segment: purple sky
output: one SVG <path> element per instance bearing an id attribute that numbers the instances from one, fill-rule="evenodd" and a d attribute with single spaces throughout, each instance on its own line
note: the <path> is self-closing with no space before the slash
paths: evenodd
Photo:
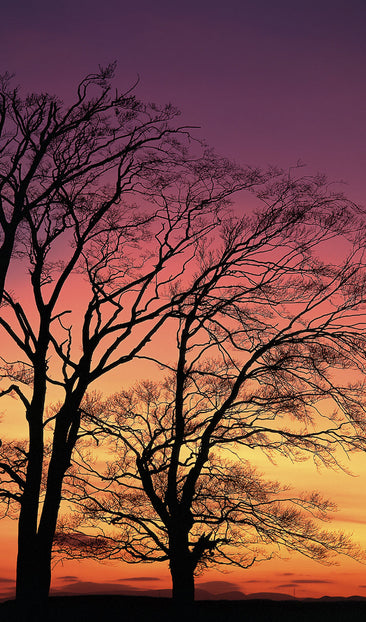
<path id="1" fill-rule="evenodd" d="M 332 179 L 343 179 L 350 183 L 348 194 L 356 200 L 364 201 L 366 152 L 365 127 L 366 103 L 366 2 L 362 0 L 227 0 L 219 2 L 204 0 L 141 0 L 135 3 L 124 0 L 64 0 L 57 2 L 46 0 L 4 0 L 0 29 L 0 71 L 16 72 L 16 81 L 27 90 L 49 90 L 67 99 L 81 77 L 114 59 L 118 60 L 117 81 L 122 91 L 140 77 L 137 94 L 144 99 L 164 103 L 170 100 L 182 110 L 184 122 L 201 126 L 200 134 L 221 153 L 244 163 L 292 165 L 300 158 L 314 170 L 326 171 Z"/>

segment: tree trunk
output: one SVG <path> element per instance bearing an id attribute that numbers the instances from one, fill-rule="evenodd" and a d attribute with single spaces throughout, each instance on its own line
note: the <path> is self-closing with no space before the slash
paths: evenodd
<path id="1" fill-rule="evenodd" d="M 48 598 L 51 579 L 52 548 L 61 498 L 62 484 L 64 472 L 61 466 L 50 463 L 47 490 L 38 530 L 34 528 L 31 533 L 26 519 L 19 522 L 17 581 L 17 600 L 25 604 L 30 601 L 33 605 L 44 602 Z"/>
<path id="2" fill-rule="evenodd" d="M 30 604 L 35 600 L 38 592 L 38 587 L 39 571 L 37 555 L 37 534 L 30 534 L 29 529 L 23 529 L 20 520 L 19 524 L 18 537 L 17 576 L 16 585 L 16 599 L 19 603 Z"/>
<path id="3" fill-rule="evenodd" d="M 184 603 L 190 603 L 194 601 L 195 593 L 194 577 L 191 561 L 178 558 L 170 561 L 170 568 L 172 579 L 172 596 L 174 601 Z"/>
<path id="4" fill-rule="evenodd" d="M 17 600 L 25 604 L 30 601 L 35 606 L 40 605 L 47 600 L 49 593 L 51 578 L 52 549 L 62 495 L 62 487 L 64 475 L 69 463 L 71 448 L 67 446 L 67 427 L 57 420 L 54 435 L 53 449 L 48 471 L 46 491 L 42 510 L 37 529 L 37 514 L 39 498 L 39 490 L 29 494 L 29 505 L 34 504 L 37 498 L 35 513 L 33 508 L 33 521 L 28 520 L 30 512 L 26 511 L 27 505 L 23 501 L 21 515 L 19 523 L 17 588 Z"/>
<path id="5" fill-rule="evenodd" d="M 19 543 L 19 549 L 17 563 L 17 572 L 16 599 L 19 605 L 24 609 L 30 609 L 35 612 L 38 611 L 47 600 L 49 591 L 50 579 L 50 566 L 51 556 L 42 555 L 44 547 L 40 547 L 39 538 L 37 534 L 25 545 Z"/>
<path id="6" fill-rule="evenodd" d="M 27 417 L 29 424 L 29 440 L 28 461 L 25 485 L 22 496 L 20 513 L 18 525 L 18 547 L 17 566 L 16 599 L 25 603 L 35 598 L 38 591 L 38 581 L 39 577 L 38 570 L 37 547 L 37 526 L 43 463 L 43 428 L 41 414 L 43 410 L 43 403 L 42 384 L 40 384 L 40 392 L 34 398 L 27 413 Z"/>
<path id="7" fill-rule="evenodd" d="M 188 532 L 184 533 L 184 528 L 178 526 L 174 533 L 170 535 L 169 552 L 170 550 L 170 569 L 172 580 L 172 596 L 174 601 L 181 603 L 193 603 L 195 594 L 194 575 L 194 569 L 192 556 L 189 550 L 188 539 Z"/>
<path id="8" fill-rule="evenodd" d="M 40 567 L 39 586 L 40 599 L 48 598 L 51 580 L 52 549 L 57 525 L 59 510 L 62 498 L 62 490 L 65 473 L 70 465 L 71 454 L 74 448 L 80 423 L 80 418 L 77 410 L 79 402 L 72 409 L 68 403 L 59 411 L 56 421 L 53 440 L 53 447 L 48 472 L 46 490 L 42 511 L 39 522 L 37 547 Z"/>
<path id="9" fill-rule="evenodd" d="M 61 465 L 55 465 L 51 463 L 49 470 L 46 495 L 38 529 L 38 549 L 40 573 L 40 584 L 39 586 L 41 598 L 47 598 L 49 593 L 51 578 L 51 572 L 52 550 L 56 528 L 58 515 L 62 496 L 62 486 L 64 474 L 64 470 Z"/>

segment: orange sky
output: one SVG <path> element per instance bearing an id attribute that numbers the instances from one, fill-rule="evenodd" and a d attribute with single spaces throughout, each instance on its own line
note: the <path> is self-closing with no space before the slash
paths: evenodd
<path id="1" fill-rule="evenodd" d="M 304 597 L 366 595 L 366 569 L 364 565 L 343 556 L 338 557 L 338 565 L 324 566 L 296 554 L 283 550 L 278 552 L 283 559 L 276 559 L 258 564 L 248 570 L 234 569 L 223 573 L 212 568 L 197 579 L 197 587 L 220 593 L 239 590 L 245 593 L 262 592 L 279 592 Z M 275 467 L 266 458 L 258 456 L 256 463 L 269 479 L 279 479 L 303 490 L 317 490 L 338 503 L 339 510 L 328 527 L 354 534 L 354 539 L 366 548 L 366 464 L 364 455 L 354 455 L 349 461 L 345 460 L 345 466 L 353 472 L 354 476 L 322 469 L 320 473 L 308 462 L 291 464 L 288 460 L 280 459 Z M 133 564 L 111 562 L 104 564 L 87 561 L 65 561 L 56 565 L 53 572 L 52 590 L 72 593 L 153 590 L 170 588 L 170 576 L 167 564 Z M 16 553 L 16 522 L 5 519 L 1 522 L 0 539 L 0 598 L 11 597 L 14 592 Z M 4 427 L 9 430 L 15 427 L 6 425 L 12 418 L 10 414 L 5 416 Z M 21 419 L 17 415 L 15 423 L 20 423 Z M 17 402 L 12 400 L 12 410 Z"/>
<path id="2" fill-rule="evenodd" d="M 324 566 L 297 554 L 282 551 L 281 556 L 285 559 L 277 559 L 261 563 L 249 569 L 234 569 L 230 572 L 221 573 L 213 568 L 196 579 L 197 588 L 202 583 L 214 581 L 227 582 L 227 586 L 206 585 L 205 590 L 220 592 L 238 590 L 248 594 L 255 592 L 280 592 L 301 597 L 342 596 L 361 595 L 366 597 L 366 566 L 344 556 L 338 558 L 338 565 Z M 364 456 L 355 456 L 348 466 L 354 473 L 354 478 L 341 472 L 335 473 L 327 471 L 317 472 L 309 463 L 291 464 L 284 460 L 274 469 L 272 465 L 261 461 L 260 466 L 270 478 L 281 478 L 301 489 L 317 489 L 338 503 L 339 509 L 328 527 L 354 534 L 354 539 L 366 548 L 366 465 Z M 170 586 L 170 576 L 167 564 L 139 564 L 131 565 L 115 563 L 101 566 L 97 563 L 67 561 L 63 566 L 56 566 L 54 572 L 53 587 L 58 590 L 63 583 L 62 577 L 66 575 L 75 575 L 80 581 L 113 582 L 123 580 L 120 584 L 140 589 L 162 589 Z M 147 580 L 135 580 L 136 576 Z M 82 589 L 81 585 L 76 589 Z"/>
<path id="3" fill-rule="evenodd" d="M 239 590 L 247 594 L 257 592 L 279 592 L 298 597 L 345 596 L 357 595 L 366 596 L 366 567 L 343 556 L 338 558 L 338 565 L 324 566 L 301 556 L 281 551 L 284 558 L 261 563 L 247 570 L 236 569 L 222 574 L 213 568 L 197 578 L 197 589 L 202 583 L 202 588 L 215 593 L 219 593 Z M 53 572 L 52 591 L 65 591 L 69 593 L 130 591 L 143 590 L 158 590 L 170 587 L 170 577 L 167 564 L 139 564 L 131 565 L 115 562 L 102 565 L 92 561 L 65 561 L 55 566 Z M 305 463 L 293 465 L 288 469 L 281 467 L 272 474 L 277 477 L 284 473 L 287 481 L 291 472 L 291 479 L 304 488 L 317 488 L 338 502 L 340 509 L 330 527 L 354 533 L 354 538 L 366 548 L 366 526 L 365 522 L 366 490 L 365 460 L 360 457 L 353 459 L 351 465 L 357 476 L 351 477 L 341 473 L 336 474 L 325 472 L 317 474 Z M 0 598 L 11 597 L 14 592 L 16 544 L 16 523 L 7 519 L 2 522 L 0 537 Z"/>

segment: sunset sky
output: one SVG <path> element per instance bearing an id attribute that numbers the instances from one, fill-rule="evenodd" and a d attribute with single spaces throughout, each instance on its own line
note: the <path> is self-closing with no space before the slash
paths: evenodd
<path id="1" fill-rule="evenodd" d="M 118 63 L 115 82 L 123 92 L 140 79 L 135 93 L 144 101 L 171 102 L 182 111 L 182 123 L 200 127 L 195 131 L 220 153 L 242 164 L 292 166 L 302 160 L 311 172 L 325 172 L 332 181 L 345 181 L 344 192 L 353 200 L 365 204 L 366 190 L 366 3 L 362 0 L 227 0 L 222 2 L 205 0 L 142 0 L 134 4 L 125 0 L 65 0 L 55 3 L 45 0 L 6 0 L 2 9 L 0 28 L 0 72 L 14 73 L 23 93 L 49 91 L 70 102 L 80 78 L 115 59 Z M 213 570 L 198 578 L 197 584 L 210 591 L 277 592 L 306 596 L 366 594 L 366 567 L 351 560 L 339 559 L 340 566 L 323 567 L 311 561 L 287 554 L 287 560 L 268 562 L 250 569 L 221 574 Z M 340 509 L 333 526 L 351 532 L 366 548 L 366 457 L 358 456 L 347 464 L 356 476 L 351 477 L 341 473 L 316 473 L 310 466 L 285 464 L 263 466 L 271 478 L 282 477 L 306 489 L 316 488 L 337 501 Z M 55 567 L 53 587 L 75 593 L 86 591 L 114 591 L 121 586 L 133 590 L 165 588 L 169 586 L 169 572 L 166 566 L 83 563 L 66 562 Z M 14 577 L 16 524 L 4 521 L 0 526 L 0 599 L 12 589 Z"/>

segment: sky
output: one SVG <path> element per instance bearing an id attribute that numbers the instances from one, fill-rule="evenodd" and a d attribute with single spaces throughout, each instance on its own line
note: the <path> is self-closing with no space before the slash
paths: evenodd
<path id="1" fill-rule="evenodd" d="M 135 93 L 144 100 L 160 103 L 171 102 L 182 111 L 182 123 L 200 127 L 195 131 L 220 153 L 242 164 L 290 167 L 301 161 L 307 165 L 310 172 L 324 171 L 331 180 L 344 182 L 344 190 L 351 199 L 364 204 L 366 195 L 366 82 L 365 77 L 366 55 L 366 3 L 362 0 L 224 0 L 188 0 L 180 3 L 164 0 L 129 2 L 122 0 L 65 0 L 55 3 L 44 0 L 4 0 L 0 27 L 0 72 L 12 72 L 23 93 L 49 91 L 70 102 L 80 78 L 113 61 L 117 60 L 116 83 L 122 92 L 138 81 Z M 212 570 L 199 579 L 203 583 L 220 581 L 228 584 L 209 588 L 225 591 L 236 589 L 246 592 L 283 591 L 301 596 L 332 594 L 349 595 L 359 593 L 366 596 L 366 568 L 344 559 L 338 567 L 326 568 L 295 557 L 279 563 L 269 562 L 251 569 L 221 575 Z M 54 570 L 54 588 L 69 585 L 71 591 L 95 590 L 95 584 L 122 585 L 137 589 L 168 586 L 168 569 L 138 566 L 83 564 L 68 562 Z M 357 477 L 323 473 L 320 477 L 298 467 L 298 479 L 336 497 L 340 510 L 335 526 L 354 532 L 357 538 L 366 545 L 366 492 L 366 463 L 359 458 L 350 465 Z M 0 597 L 13 583 L 15 558 L 15 523 L 0 525 L 1 550 L 7 552 L 0 562 Z M 279 465 L 285 475 L 289 466 Z"/>

